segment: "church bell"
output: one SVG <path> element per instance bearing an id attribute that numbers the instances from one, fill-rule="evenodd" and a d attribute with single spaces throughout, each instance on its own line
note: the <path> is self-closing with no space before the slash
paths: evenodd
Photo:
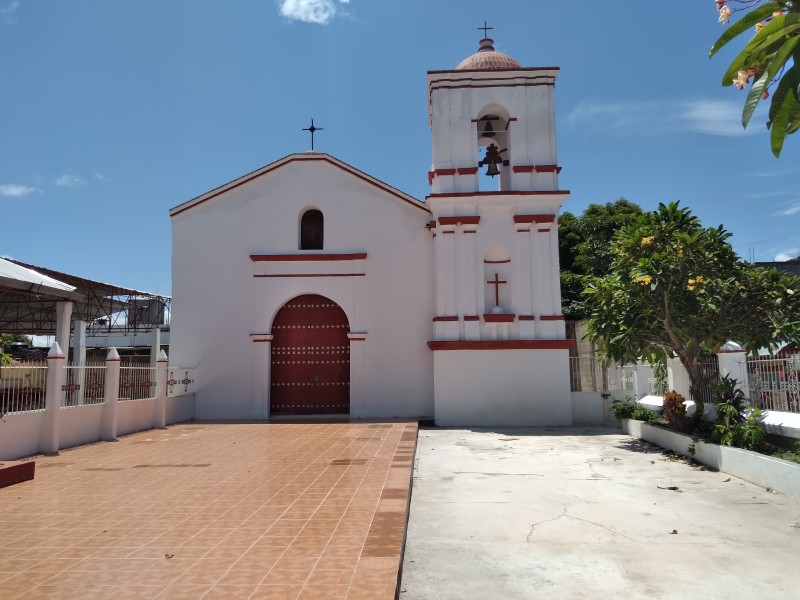
<path id="1" fill-rule="evenodd" d="M 493 177 L 500 174 L 500 172 L 496 163 L 494 162 L 489 162 L 488 166 L 487 167 L 486 175 Z"/>
<path id="2" fill-rule="evenodd" d="M 487 120 L 484 129 L 482 133 L 482 137 L 485 137 L 492 138 L 496 136 L 496 132 L 494 130 L 492 126 L 491 121 Z"/>

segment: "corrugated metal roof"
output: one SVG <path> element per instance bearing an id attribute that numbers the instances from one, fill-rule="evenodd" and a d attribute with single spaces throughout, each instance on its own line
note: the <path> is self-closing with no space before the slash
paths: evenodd
<path id="1" fill-rule="evenodd" d="M 35 292 L 39 291 L 51 293 L 58 295 L 62 294 L 67 298 L 78 288 L 48 276 L 35 270 L 19 265 L 4 258 L 0 258 L 0 278 L 3 284 L 18 289 Z"/>

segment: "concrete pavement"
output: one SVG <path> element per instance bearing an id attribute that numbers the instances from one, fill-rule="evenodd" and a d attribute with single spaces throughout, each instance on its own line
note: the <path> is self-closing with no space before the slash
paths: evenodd
<path id="1" fill-rule="evenodd" d="M 414 483 L 400 595 L 401 600 L 447 600 L 623 598 L 679 599 L 800 598 L 800 502 L 722 474 L 670 459 L 658 448 L 623 435 L 618 429 L 577 427 L 479 430 L 420 429 Z"/>

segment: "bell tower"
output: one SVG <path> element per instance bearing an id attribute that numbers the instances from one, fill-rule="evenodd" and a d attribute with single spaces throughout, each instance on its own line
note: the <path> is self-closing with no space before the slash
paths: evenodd
<path id="1" fill-rule="evenodd" d="M 572 423 L 568 357 L 570 342 L 566 340 L 561 305 L 558 253 L 558 213 L 569 192 L 560 189 L 556 147 L 554 91 L 558 67 L 523 67 L 515 59 L 494 49 L 494 41 L 484 36 L 476 53 L 462 61 L 455 69 L 428 71 L 429 122 L 432 132 L 432 167 L 428 174 L 432 193 L 426 198 L 433 215 L 429 226 L 434 237 L 436 313 L 433 320 L 433 337 L 436 419 L 441 425 L 566 425 Z"/>

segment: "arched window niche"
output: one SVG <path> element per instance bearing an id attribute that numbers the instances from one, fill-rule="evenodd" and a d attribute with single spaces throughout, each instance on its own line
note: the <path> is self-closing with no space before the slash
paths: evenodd
<path id="1" fill-rule="evenodd" d="M 322 212 L 317 209 L 308 209 L 302 215 L 300 222 L 300 250 L 323 250 L 324 228 L 324 220 Z"/>

